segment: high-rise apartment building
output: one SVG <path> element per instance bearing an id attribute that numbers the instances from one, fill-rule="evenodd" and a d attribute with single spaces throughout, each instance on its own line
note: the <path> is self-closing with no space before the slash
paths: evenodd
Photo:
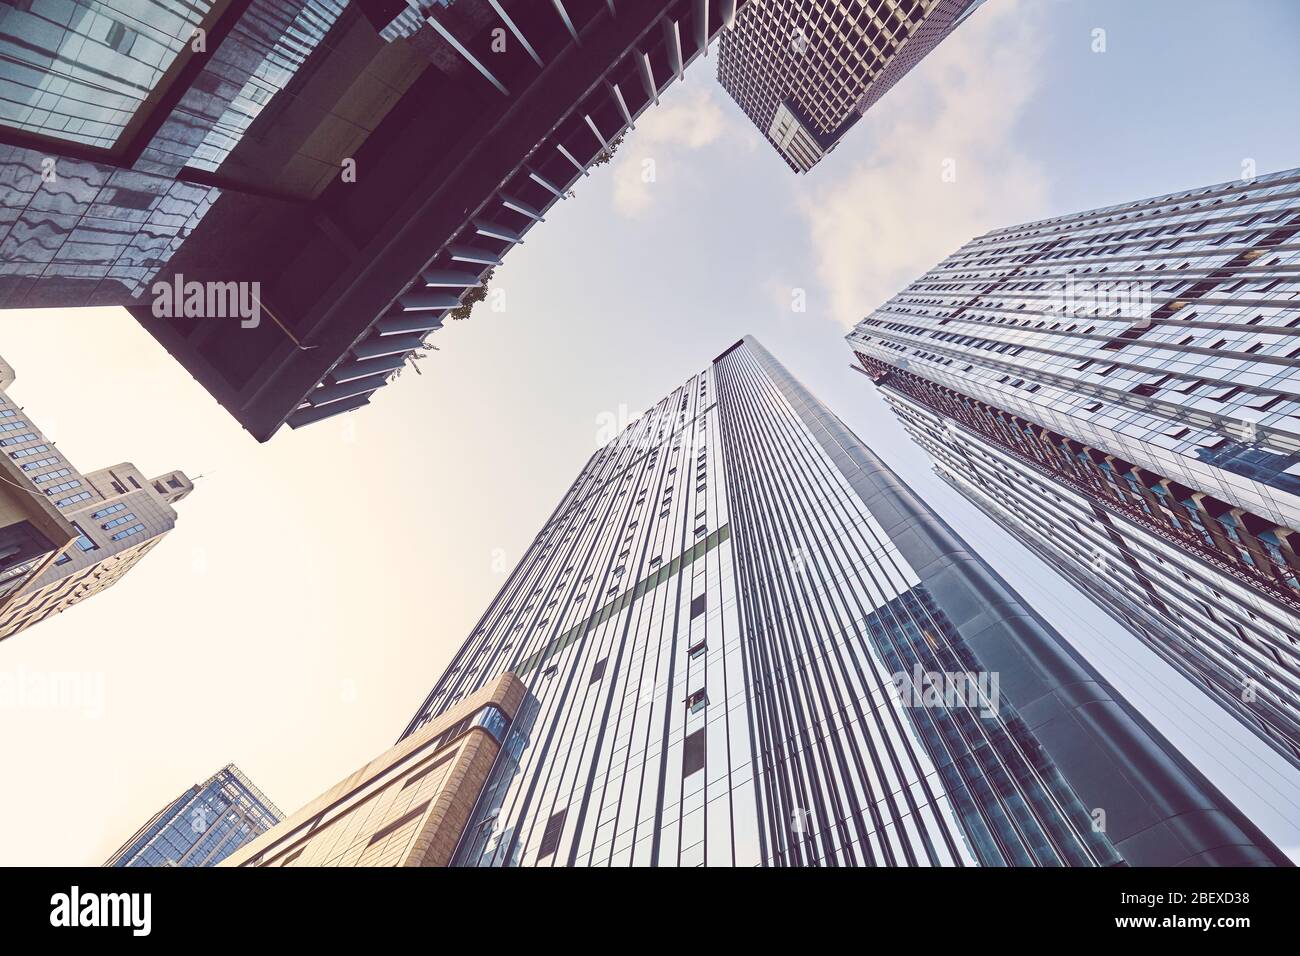
<path id="1" fill-rule="evenodd" d="M 968 17 L 984 0 L 764 0 L 754 0 L 737 18 L 736 27 L 722 35 L 717 76 L 723 86 L 794 171 L 804 174 L 836 147 L 849 128 L 902 77 Z"/>
<path id="2" fill-rule="evenodd" d="M 193 490 L 193 484 L 180 470 L 149 479 L 133 464 L 123 463 L 84 474 L 68 461 L 8 393 L 16 378 L 12 366 L 0 359 L 0 478 L 4 483 L 3 497 L 21 511 L 6 518 L 0 536 L 0 640 L 10 637 L 112 586 L 174 527 L 177 516 L 173 506 Z"/>
<path id="3" fill-rule="evenodd" d="M 1020 539 L 1237 718 L 1300 767 L 1300 254 L 1300 169 L 999 229 L 973 240 L 857 325 L 847 339 L 865 369 L 944 479 Z"/>
<path id="4" fill-rule="evenodd" d="M 842 424 L 754 340 L 746 337 L 692 375 L 591 457 L 410 724 L 404 741 L 458 712 L 507 673 L 527 688 L 452 860 L 455 865 L 962 865 L 1263 864 L 1285 862 L 1280 853 Z"/>
<path id="5" fill-rule="evenodd" d="M 573 188 L 734 17 L 748 0 L 282 0 L 31 0 L 0 7 L 0 309 L 123 305 L 257 439 L 357 408 L 424 352 L 427 337 L 464 306 L 482 297 L 489 272 Z M 117 79 L 96 86 L 103 71 Z"/>
<path id="6" fill-rule="evenodd" d="M 284 814 L 235 766 L 230 763 L 204 782 L 194 785 L 168 804 L 135 833 L 104 865 L 110 867 L 159 867 L 163 866 L 202 867 L 215 866 L 239 848 L 280 821 Z"/>

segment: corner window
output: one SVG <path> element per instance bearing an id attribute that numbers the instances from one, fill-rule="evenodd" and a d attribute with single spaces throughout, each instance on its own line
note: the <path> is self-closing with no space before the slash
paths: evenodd
<path id="1" fill-rule="evenodd" d="M 77 522 L 72 522 L 73 527 L 79 535 L 75 543 L 78 549 L 84 552 L 92 551 L 98 549 L 98 545 L 87 535 Z"/>

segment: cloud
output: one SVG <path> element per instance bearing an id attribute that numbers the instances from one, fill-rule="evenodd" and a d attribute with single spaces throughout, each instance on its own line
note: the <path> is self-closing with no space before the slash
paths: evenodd
<path id="1" fill-rule="evenodd" d="M 1046 204 L 1046 175 L 1039 165 L 1016 149 L 1015 126 L 1038 89 L 1042 24 L 1033 3 L 1004 1 L 985 4 L 887 93 L 846 136 L 846 142 L 812 172 L 799 205 L 809 230 L 811 250 L 835 320 L 850 327 L 970 239 L 991 229 L 1041 217 Z M 846 167 L 847 153 L 864 137 L 873 142 L 867 158 Z M 944 180 L 945 166 L 955 173 L 954 182 Z"/>
<path id="2" fill-rule="evenodd" d="M 613 168 L 613 203 L 618 212 L 632 218 L 640 218 L 651 207 L 655 188 L 660 177 L 669 170 L 675 171 L 687 164 L 675 164 L 684 153 L 703 149 L 719 139 L 729 123 L 713 89 L 699 86 L 678 86 L 670 102 L 662 102 L 645 113 L 618 152 Z"/>

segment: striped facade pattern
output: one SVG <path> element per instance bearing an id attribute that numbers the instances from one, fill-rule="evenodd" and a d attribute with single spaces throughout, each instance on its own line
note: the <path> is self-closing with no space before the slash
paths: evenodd
<path id="1" fill-rule="evenodd" d="M 412 735 L 504 672 L 517 672 L 529 690 L 455 857 L 456 865 L 1105 865 L 1198 859 L 1257 863 L 1276 859 L 1276 852 L 1059 642 L 977 559 L 880 464 L 818 403 L 755 341 L 745 338 L 620 431 L 592 457 L 405 732 Z M 939 703 L 917 699 L 912 674 L 988 674 L 1001 669 L 1012 694 L 990 689 Z M 1098 806 L 1109 814 L 1109 828 L 1095 826 Z"/>

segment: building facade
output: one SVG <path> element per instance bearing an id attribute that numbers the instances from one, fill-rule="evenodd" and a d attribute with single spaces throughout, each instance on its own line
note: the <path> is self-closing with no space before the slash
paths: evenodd
<path id="1" fill-rule="evenodd" d="M 406 738 L 264 834 L 248 842 L 224 861 L 225 866 L 363 866 L 448 866 L 516 713 L 526 697 L 526 688 L 514 675 L 505 674 Z"/>
<path id="2" fill-rule="evenodd" d="M 280 821 L 284 814 L 231 763 L 202 783 L 195 784 L 162 809 L 134 834 L 104 865 L 108 867 L 159 867 L 163 866 L 202 867 L 215 866 L 239 848 Z"/>
<path id="3" fill-rule="evenodd" d="M 834 148 L 857 120 L 915 65 L 967 18 L 984 0 L 834 0 L 812 3 L 801 0 L 755 0 L 738 16 L 735 28 L 721 36 L 718 75 L 721 84 L 795 172 L 806 173 Z"/>
<path id="4" fill-rule="evenodd" d="M 860 323 L 848 338 L 861 364 L 944 479 L 1010 531 L 1292 763 L 1300 766 L 1300 326 L 1300 169 L 1005 228 L 973 240 Z"/>
<path id="5" fill-rule="evenodd" d="M 410 0 L 230 0 L 27 0 L 0 11 L 0 155 L 0 309 L 122 305 L 257 439 L 362 407 L 402 369 L 427 356 L 428 336 L 482 295 L 489 272 L 615 145 L 748 0 Z M 119 77 L 104 94 L 87 98 L 86 90 L 104 70 Z"/>
<path id="6" fill-rule="evenodd" d="M 193 483 L 179 470 L 149 479 L 134 464 L 122 463 L 84 474 L 67 460 L 8 392 L 16 378 L 12 366 L 0 359 L 0 477 L 4 482 L 4 495 L 30 514 L 0 530 L 7 553 L 0 557 L 0 640 L 14 635 L 112 586 L 147 554 L 177 522 L 174 505 L 193 491 Z"/>
<path id="7" fill-rule="evenodd" d="M 1277 850 L 1042 621 L 840 422 L 752 338 L 746 337 L 690 377 L 593 455 L 403 734 L 409 740 L 509 672 L 528 688 L 453 858 L 455 865 L 1078 865 L 1283 862 Z"/>

